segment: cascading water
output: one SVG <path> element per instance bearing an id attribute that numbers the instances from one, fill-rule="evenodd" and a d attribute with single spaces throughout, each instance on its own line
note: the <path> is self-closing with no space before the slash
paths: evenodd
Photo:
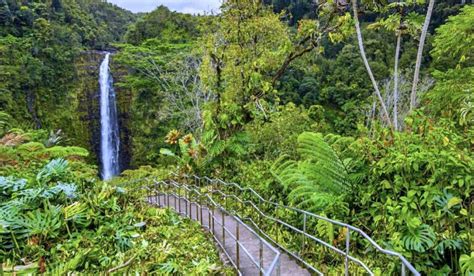
<path id="1" fill-rule="evenodd" d="M 109 64 L 110 53 L 107 53 L 100 67 L 100 76 L 99 80 L 100 88 L 100 106 L 101 138 L 100 144 L 101 146 L 101 160 L 102 170 L 101 175 L 103 180 L 107 180 L 119 174 L 119 152 L 120 142 L 115 94 L 113 87 L 113 79 L 110 73 Z"/>

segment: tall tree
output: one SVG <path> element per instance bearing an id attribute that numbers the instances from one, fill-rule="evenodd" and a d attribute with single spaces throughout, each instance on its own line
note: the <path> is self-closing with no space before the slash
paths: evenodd
<path id="1" fill-rule="evenodd" d="M 358 17 L 358 5 L 357 0 L 352 0 L 352 4 L 356 31 L 357 37 L 360 53 L 367 71 L 369 75 L 371 81 L 383 113 L 384 121 L 392 128 L 393 126 L 388 110 L 384 101 L 381 94 L 377 81 L 376 81 L 370 65 L 367 58 L 364 45 L 360 24 Z"/>
<path id="2" fill-rule="evenodd" d="M 408 1 L 398 1 L 388 5 L 384 10 L 389 12 L 394 8 L 396 9 L 396 13 L 392 13 L 386 18 L 382 19 L 375 23 L 369 25 L 369 29 L 374 29 L 383 28 L 395 34 L 396 38 L 396 44 L 394 64 L 393 81 L 393 103 L 392 116 L 394 128 L 395 130 L 399 130 L 399 118 L 400 120 L 399 107 L 400 94 L 399 87 L 399 80 L 400 72 L 399 68 L 401 48 L 402 41 L 404 36 L 408 35 L 413 37 L 417 36 L 422 26 L 422 20 L 421 16 L 415 12 L 406 13 L 406 7 L 415 5 L 416 3 Z"/>
<path id="3" fill-rule="evenodd" d="M 204 84 L 217 94 L 217 101 L 213 111 L 216 122 L 220 129 L 229 132 L 240 129 L 243 124 L 251 120 L 255 112 L 265 113 L 265 101 L 272 100 L 275 92 L 272 86 L 272 74 L 283 64 L 291 45 L 288 26 L 280 21 L 280 17 L 259 1 L 249 0 L 229 0 L 224 3 L 221 14 L 217 19 L 220 26 L 206 37 L 205 52 L 201 74 Z"/>
<path id="4" fill-rule="evenodd" d="M 394 100 L 393 107 L 393 119 L 394 129 L 397 130 L 399 129 L 398 122 L 398 103 L 399 97 L 398 93 L 399 75 L 399 61 L 402 37 L 401 32 L 398 32 L 397 35 L 396 49 L 394 65 L 394 87 L 393 96 Z"/>
<path id="5" fill-rule="evenodd" d="M 415 70 L 412 87 L 410 98 L 410 110 L 412 110 L 416 107 L 417 103 L 417 86 L 419 81 L 419 77 L 422 59 L 425 42 L 428 31 L 428 29 L 433 11 L 435 2 L 435 0 L 430 0 L 429 3 L 422 31 L 420 38 L 418 49 L 416 62 L 415 66 Z"/>

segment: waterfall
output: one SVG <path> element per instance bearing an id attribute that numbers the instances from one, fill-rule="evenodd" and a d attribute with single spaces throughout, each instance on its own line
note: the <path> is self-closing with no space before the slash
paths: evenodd
<path id="1" fill-rule="evenodd" d="M 102 179 L 107 180 L 119 174 L 119 152 L 120 142 L 116 103 L 115 96 L 115 92 L 113 88 L 113 79 L 110 73 L 109 64 L 110 53 L 107 53 L 100 67 L 100 75 L 99 79 L 100 89 L 100 111 L 101 133 L 100 147 L 101 146 L 100 156 L 102 171 L 101 173 Z"/>

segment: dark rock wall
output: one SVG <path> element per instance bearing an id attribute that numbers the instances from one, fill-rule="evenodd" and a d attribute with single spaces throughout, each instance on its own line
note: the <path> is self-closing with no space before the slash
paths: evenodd
<path id="1" fill-rule="evenodd" d="M 116 95 L 119 121 L 120 135 L 120 162 L 122 170 L 129 168 L 132 156 L 132 147 L 131 122 L 131 109 L 133 97 L 132 92 L 126 89 L 121 88 L 120 86 L 114 85 Z M 127 69 L 114 62 L 114 56 L 112 55 L 110 64 L 112 75 L 114 79 L 114 84 L 119 83 L 122 79 L 127 73 Z"/>
<path id="2" fill-rule="evenodd" d="M 79 136 L 74 139 L 76 144 L 84 147 L 90 150 L 91 154 L 91 161 L 97 163 L 100 167 L 100 94 L 99 77 L 100 65 L 104 57 L 105 52 L 95 51 L 89 51 L 81 54 L 76 63 L 77 73 L 77 82 L 75 94 L 77 95 L 78 103 L 76 110 L 78 121 L 76 132 Z M 130 92 L 119 88 L 115 86 L 119 120 L 120 136 L 120 159 L 121 171 L 129 167 L 131 154 L 130 119 L 129 113 L 132 96 Z M 112 54 L 111 65 L 111 72 L 115 83 L 127 72 L 119 67 L 115 68 L 113 62 L 113 56 Z"/>

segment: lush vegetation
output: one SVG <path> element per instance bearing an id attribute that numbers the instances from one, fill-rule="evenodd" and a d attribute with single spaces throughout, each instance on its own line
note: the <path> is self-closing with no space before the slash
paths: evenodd
<path id="1" fill-rule="evenodd" d="M 0 174 L 9 176 L 0 176 L 0 260 L 2 264 L 0 272 L 12 275 L 31 273 L 45 273 L 49 275 L 60 275 L 77 271 L 84 273 L 95 274 L 101 272 L 129 273 L 141 271 L 162 274 L 219 274 L 226 271 L 213 244 L 197 223 L 182 218 L 168 210 L 151 207 L 144 200 L 144 192 L 140 192 L 140 185 L 144 183 L 126 184 L 137 177 L 144 177 L 153 175 L 153 170 L 145 168 L 135 171 L 124 172 L 124 177 L 111 183 L 103 183 L 97 179 L 97 167 L 85 163 L 84 159 L 88 154 L 87 150 L 76 147 L 65 147 L 47 143 L 51 138 L 46 132 L 38 131 L 26 132 L 16 129 L 8 132 L 0 141 Z"/>
<path id="2" fill-rule="evenodd" d="M 463 1 L 318 1 L 274 1 L 229 0 L 224 3 L 218 16 L 192 16 L 173 12 L 162 6 L 150 13 L 138 16 L 101 1 L 0 1 L 0 163 L 0 198 L 0 243 L 13 250 L 0 251 L 8 270 L 22 261 L 37 270 L 60 269 L 93 273 L 111 269 L 132 260 L 127 269 L 167 273 L 221 273 L 222 269 L 214 250 L 197 226 L 167 211 L 148 208 L 125 182 L 157 171 L 147 167 L 127 172 L 109 184 L 96 181 L 95 145 L 93 108 L 84 113 L 89 83 L 81 78 L 85 52 L 95 49 L 117 49 L 112 65 L 118 93 L 122 133 L 131 167 L 150 166 L 161 172 L 155 177 L 165 177 L 170 172 L 215 176 L 250 186 L 269 199 L 346 222 L 363 229 L 380 244 L 403 254 L 421 272 L 427 275 L 474 274 L 473 206 L 474 162 L 474 6 Z M 385 265 L 355 242 L 351 251 L 380 269 L 379 274 L 396 274 L 399 267 Z M 304 252 L 312 262 L 330 272 L 338 264 L 319 250 Z M 314 227 L 331 244 L 341 244 L 342 230 L 317 223 Z M 290 248 L 295 239 L 268 225 L 270 234 L 279 233 Z M 86 116 L 92 124 L 83 126 Z M 207 249 L 215 253 L 204 258 Z"/>

